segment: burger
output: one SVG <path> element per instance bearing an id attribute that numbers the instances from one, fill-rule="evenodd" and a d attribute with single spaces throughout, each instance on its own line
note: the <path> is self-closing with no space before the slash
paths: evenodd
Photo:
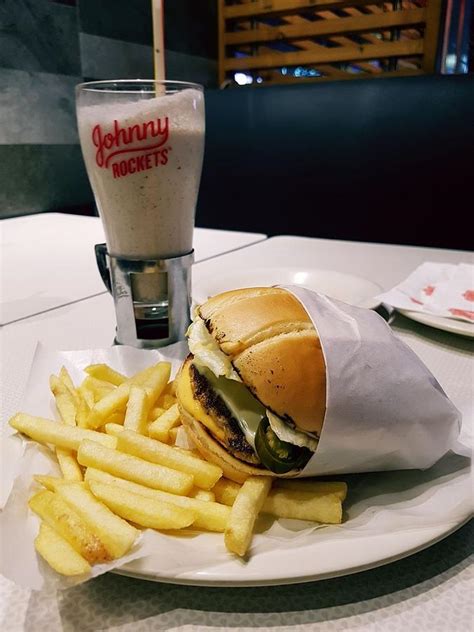
<path id="1" fill-rule="evenodd" d="M 326 409 L 326 368 L 319 338 L 310 318 L 300 302 L 288 290 L 273 288 L 247 288 L 226 292 L 213 297 L 196 309 L 194 319 L 187 333 L 190 353 L 182 365 L 177 380 L 177 397 L 182 422 L 189 438 L 204 458 L 221 466 L 226 477 L 242 483 L 249 475 L 294 476 L 303 469 L 317 448 Z"/>

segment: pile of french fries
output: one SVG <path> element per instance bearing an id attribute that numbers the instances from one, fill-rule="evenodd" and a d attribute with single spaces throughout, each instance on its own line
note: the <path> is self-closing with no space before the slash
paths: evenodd
<path id="1" fill-rule="evenodd" d="M 255 522 L 260 511 L 278 517 L 337 524 L 342 520 L 342 504 L 348 488 L 341 482 L 318 482 L 310 479 L 291 481 L 261 476 L 251 477 L 242 485 L 224 478 L 221 468 L 206 461 L 193 449 L 184 449 L 175 445 L 178 435 L 183 432 L 169 362 L 160 362 L 128 378 L 105 364 L 90 365 L 85 370 L 86 378 L 76 387 L 65 367 L 50 379 L 50 388 L 55 400 L 60 422 L 18 412 L 9 422 L 14 429 L 53 449 L 62 477 L 39 475 L 33 477 L 40 487 L 29 500 L 29 508 L 40 517 L 40 529 L 35 541 L 36 550 L 54 570 L 66 576 L 89 574 L 92 565 L 118 559 L 131 550 L 142 528 L 171 531 L 189 528 L 224 533 L 225 546 L 232 553 L 245 557 L 250 546 Z"/>

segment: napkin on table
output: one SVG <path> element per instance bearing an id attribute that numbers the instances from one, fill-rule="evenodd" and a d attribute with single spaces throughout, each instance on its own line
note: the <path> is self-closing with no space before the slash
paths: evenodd
<path id="1" fill-rule="evenodd" d="M 421 312 L 438 316 L 457 319 L 469 322 L 474 322 L 474 265 L 463 263 L 457 265 L 431 262 L 425 262 L 417 268 L 402 282 L 387 292 L 376 297 L 382 302 L 397 308 Z"/>

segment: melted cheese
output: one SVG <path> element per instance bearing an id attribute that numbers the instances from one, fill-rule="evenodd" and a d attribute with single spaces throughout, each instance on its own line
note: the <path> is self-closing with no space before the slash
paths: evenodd
<path id="1" fill-rule="evenodd" d="M 215 422 L 211 416 L 207 414 L 203 407 L 198 400 L 194 398 L 189 371 L 190 367 L 190 363 L 186 363 L 182 368 L 177 381 L 177 397 L 180 403 L 190 415 L 209 429 L 215 437 L 224 440 L 224 433 Z"/>
<path id="2" fill-rule="evenodd" d="M 249 444 L 255 449 L 255 435 L 261 421 L 265 414 L 265 408 L 251 393 L 243 383 L 221 377 L 217 377 L 206 367 L 195 361 L 195 365 L 198 370 L 208 381 L 212 387 L 213 391 L 220 396 L 233 416 L 238 422 Z"/>

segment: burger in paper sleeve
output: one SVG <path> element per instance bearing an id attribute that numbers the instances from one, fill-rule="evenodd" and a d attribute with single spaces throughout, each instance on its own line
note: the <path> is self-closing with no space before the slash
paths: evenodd
<path id="1" fill-rule="evenodd" d="M 221 466 L 226 477 L 242 483 L 251 474 L 291 477 L 393 469 L 429 467 L 449 449 L 459 430 L 459 414 L 429 371 L 411 350 L 393 335 L 387 324 L 374 312 L 350 306 L 303 288 L 242 288 L 217 295 L 196 309 L 195 318 L 188 331 L 189 354 L 180 370 L 177 382 L 177 395 L 182 421 L 188 435 L 204 458 Z"/>

